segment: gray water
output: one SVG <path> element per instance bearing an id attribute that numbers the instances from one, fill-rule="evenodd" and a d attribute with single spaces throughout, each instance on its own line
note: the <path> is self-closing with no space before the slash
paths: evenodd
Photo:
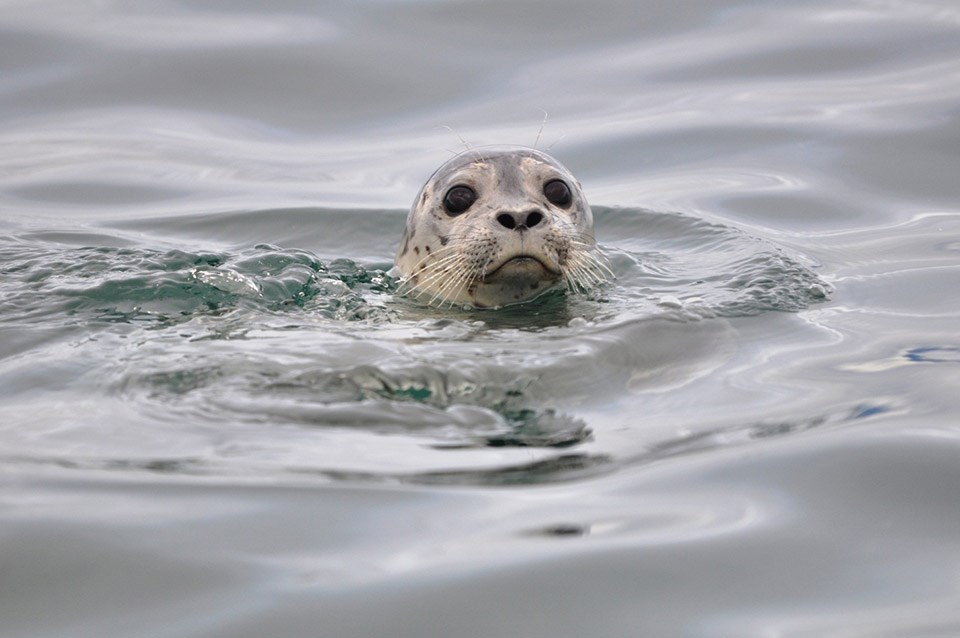
<path id="1" fill-rule="evenodd" d="M 960 636 L 960 44 L 960 9 L 952 2 L 485 2 L 77 2 L 37 1 L 0 3 L 0 635 L 6 637 L 381 636 Z M 389 272 L 407 209 L 423 180 L 464 144 L 537 144 L 573 170 L 595 210 L 597 240 L 617 279 L 588 293 L 556 293 L 503 310 L 435 309 L 399 296 Z"/>

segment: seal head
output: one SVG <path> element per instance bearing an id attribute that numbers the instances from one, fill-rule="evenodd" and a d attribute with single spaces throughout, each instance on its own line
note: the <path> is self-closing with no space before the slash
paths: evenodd
<path id="1" fill-rule="evenodd" d="M 433 303 L 463 304 L 478 307 L 497 307 L 528 300 L 561 284 L 574 289 L 591 287 L 612 275 L 596 252 L 592 213 L 577 181 L 565 167 L 545 153 L 530 148 L 479 148 L 462 153 L 442 165 L 421 189 L 410 212 L 395 262 L 403 278 L 400 290 Z"/>

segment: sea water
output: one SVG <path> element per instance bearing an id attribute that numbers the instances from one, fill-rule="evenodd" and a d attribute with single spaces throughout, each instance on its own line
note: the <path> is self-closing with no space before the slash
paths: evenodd
<path id="1" fill-rule="evenodd" d="M 175 3 L 6 2 L 0 25 L 0 636 L 952 636 L 960 634 L 960 179 L 960 11 L 948 2 L 489 2 Z M 597 241 L 616 278 L 586 293 L 557 292 L 497 311 L 432 306 L 400 296 L 390 269 L 410 201 L 435 167 L 465 147 L 489 143 L 538 145 L 572 169 L 594 207 Z"/>

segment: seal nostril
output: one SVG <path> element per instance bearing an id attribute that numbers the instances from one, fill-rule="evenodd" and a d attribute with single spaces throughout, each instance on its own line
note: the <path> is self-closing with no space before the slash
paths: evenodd
<path id="1" fill-rule="evenodd" d="M 541 223 L 545 218 L 542 212 L 534 210 L 527 213 L 513 212 L 502 212 L 496 216 L 497 222 L 502 226 L 508 229 L 522 231 L 533 227 Z"/>

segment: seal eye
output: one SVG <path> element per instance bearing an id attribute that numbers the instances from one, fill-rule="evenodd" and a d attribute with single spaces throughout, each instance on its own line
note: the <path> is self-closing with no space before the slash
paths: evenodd
<path id="1" fill-rule="evenodd" d="M 462 185 L 456 185 L 446 192 L 443 202 L 444 207 L 449 216 L 455 216 L 463 213 L 472 206 L 476 199 L 476 194 L 470 187 Z"/>
<path id="2" fill-rule="evenodd" d="M 548 182 L 544 185 L 543 191 L 548 201 L 557 206 L 566 208 L 572 201 L 572 194 L 568 185 L 563 180 L 555 179 Z"/>

